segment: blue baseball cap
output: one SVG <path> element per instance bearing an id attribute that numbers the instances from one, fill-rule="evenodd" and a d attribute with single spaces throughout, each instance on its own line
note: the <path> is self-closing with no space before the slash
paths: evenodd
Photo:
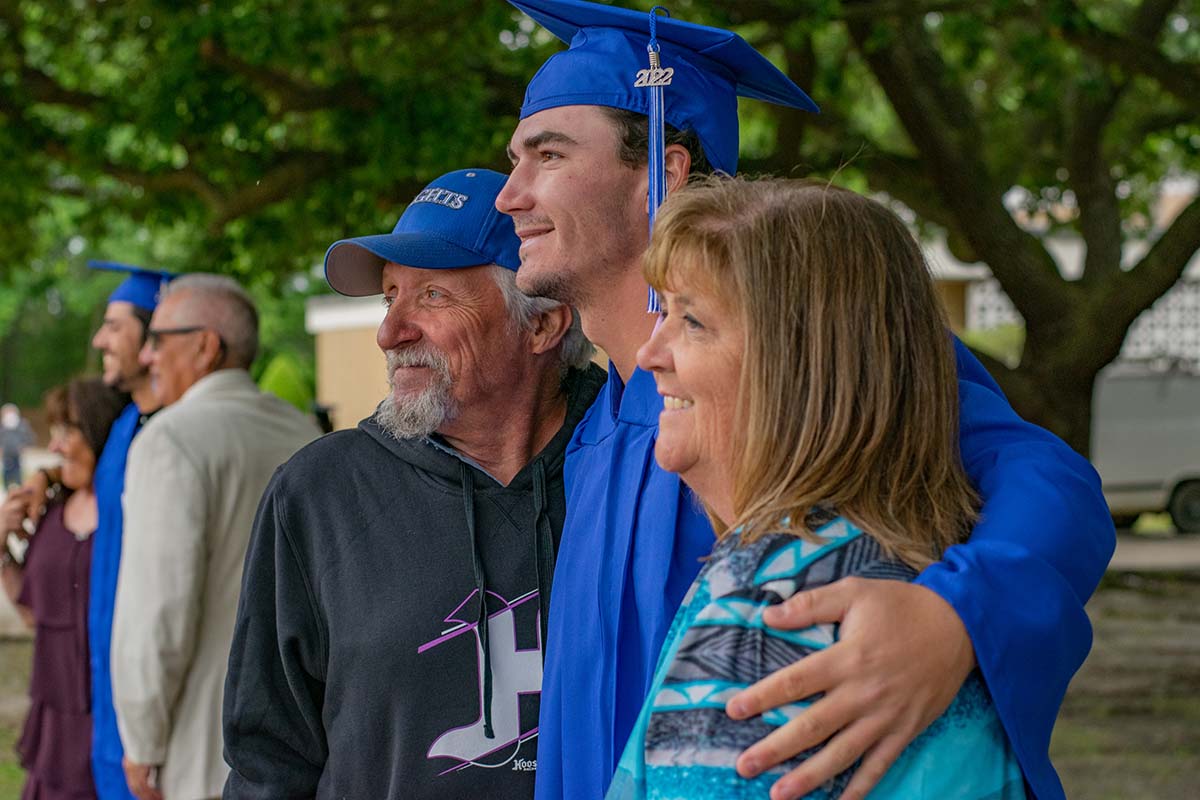
<path id="1" fill-rule="evenodd" d="M 114 262 L 97 260 L 88 260 L 87 265 L 90 269 L 127 273 L 128 277 L 109 295 L 108 302 L 128 302 L 137 307 L 151 312 L 155 310 L 163 287 L 176 276 L 173 273 Z"/>
<path id="2" fill-rule="evenodd" d="M 365 296 L 381 293 L 381 269 L 388 262 L 425 269 L 449 269 L 494 264 L 516 272 L 520 262 L 518 253 L 520 245 L 511 217 L 496 210 L 495 201 L 506 180 L 506 175 L 487 169 L 466 169 L 448 173 L 434 180 L 411 201 L 391 233 L 340 240 L 329 248 L 325 257 L 325 277 L 335 291 L 347 296 Z"/>
<path id="3" fill-rule="evenodd" d="M 569 43 L 569 48 L 550 57 L 529 83 L 520 113 L 522 119 L 549 108 L 572 105 L 608 106 L 651 116 L 651 87 L 662 87 L 664 121 L 677 129 L 695 131 L 713 168 L 734 175 L 738 158 L 737 95 L 816 112 L 820 109 L 802 89 L 733 31 L 686 22 L 655 14 L 576 0 L 508 0 L 558 38 Z M 657 71 L 652 71 L 647 55 L 653 37 L 659 51 Z"/>

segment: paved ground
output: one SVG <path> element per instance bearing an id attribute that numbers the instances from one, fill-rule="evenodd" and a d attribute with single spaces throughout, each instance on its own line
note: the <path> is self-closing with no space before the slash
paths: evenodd
<path id="1" fill-rule="evenodd" d="M 1050 752 L 1071 800 L 1194 800 L 1200 796 L 1200 572 L 1110 572 L 1087 608 L 1096 634 L 1090 656 L 1071 684 L 1055 730 Z"/>
<path id="2" fill-rule="evenodd" d="M 1179 535 L 1172 533 L 1157 535 L 1133 534 L 1123 530 L 1118 535 L 1116 552 L 1109 570 L 1132 571 L 1200 571 L 1200 534 Z"/>

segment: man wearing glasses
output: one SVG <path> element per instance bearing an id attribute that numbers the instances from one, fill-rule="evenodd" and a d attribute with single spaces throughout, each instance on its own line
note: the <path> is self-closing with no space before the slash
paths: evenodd
<path id="1" fill-rule="evenodd" d="M 125 544 L 121 557 L 112 636 L 112 684 L 117 720 L 125 750 L 125 771 L 130 790 L 141 800 L 219 797 L 228 771 L 222 758 L 220 708 L 245 551 L 258 502 L 274 470 L 319 433 L 312 421 L 291 406 L 258 390 L 248 372 L 258 348 L 257 313 L 251 299 L 235 281 L 217 275 L 195 274 L 178 278 L 165 290 L 148 328 L 139 361 L 148 368 L 152 392 L 164 408 L 147 423 L 130 449 L 125 494 Z"/>

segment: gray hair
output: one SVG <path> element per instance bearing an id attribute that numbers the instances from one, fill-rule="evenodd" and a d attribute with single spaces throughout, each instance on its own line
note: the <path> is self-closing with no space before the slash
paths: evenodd
<path id="1" fill-rule="evenodd" d="M 533 327 L 538 316 L 560 305 L 558 301 L 546 297 L 526 295 L 517 288 L 515 272 L 497 265 L 491 265 L 492 275 L 503 296 L 511 321 L 518 331 L 527 331 Z M 595 348 L 583 333 L 578 312 L 572 307 L 572 324 L 560 343 L 560 362 L 564 371 L 572 368 L 581 369 L 587 366 L 595 352 Z"/>
<path id="2" fill-rule="evenodd" d="M 211 328 L 217 333 L 225 347 L 227 359 L 236 367 L 247 368 L 253 363 L 258 351 L 258 314 L 253 300 L 243 287 L 227 276 L 205 273 L 189 273 L 172 280 L 163 292 L 160 302 L 168 297 L 187 294 L 180 302 L 187 315 L 192 318 L 191 324 L 200 324 Z"/>

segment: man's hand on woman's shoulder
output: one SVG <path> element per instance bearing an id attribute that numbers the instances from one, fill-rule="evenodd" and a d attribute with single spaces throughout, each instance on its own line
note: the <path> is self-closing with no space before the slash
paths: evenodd
<path id="1" fill-rule="evenodd" d="M 726 710 L 733 719 L 744 719 L 824 692 L 821 699 L 742 754 L 736 766 L 742 775 L 750 778 L 823 742 L 821 750 L 774 784 L 771 799 L 800 798 L 862 759 L 842 799 L 861 800 L 876 785 L 907 745 L 945 711 L 974 667 L 976 658 L 967 632 L 954 609 L 936 593 L 915 583 L 849 577 L 821 588 L 802 592 L 764 613 L 764 621 L 776 628 L 801 629 L 817 624 L 841 622 L 840 637 L 833 645 L 774 673 L 730 699 Z"/>

